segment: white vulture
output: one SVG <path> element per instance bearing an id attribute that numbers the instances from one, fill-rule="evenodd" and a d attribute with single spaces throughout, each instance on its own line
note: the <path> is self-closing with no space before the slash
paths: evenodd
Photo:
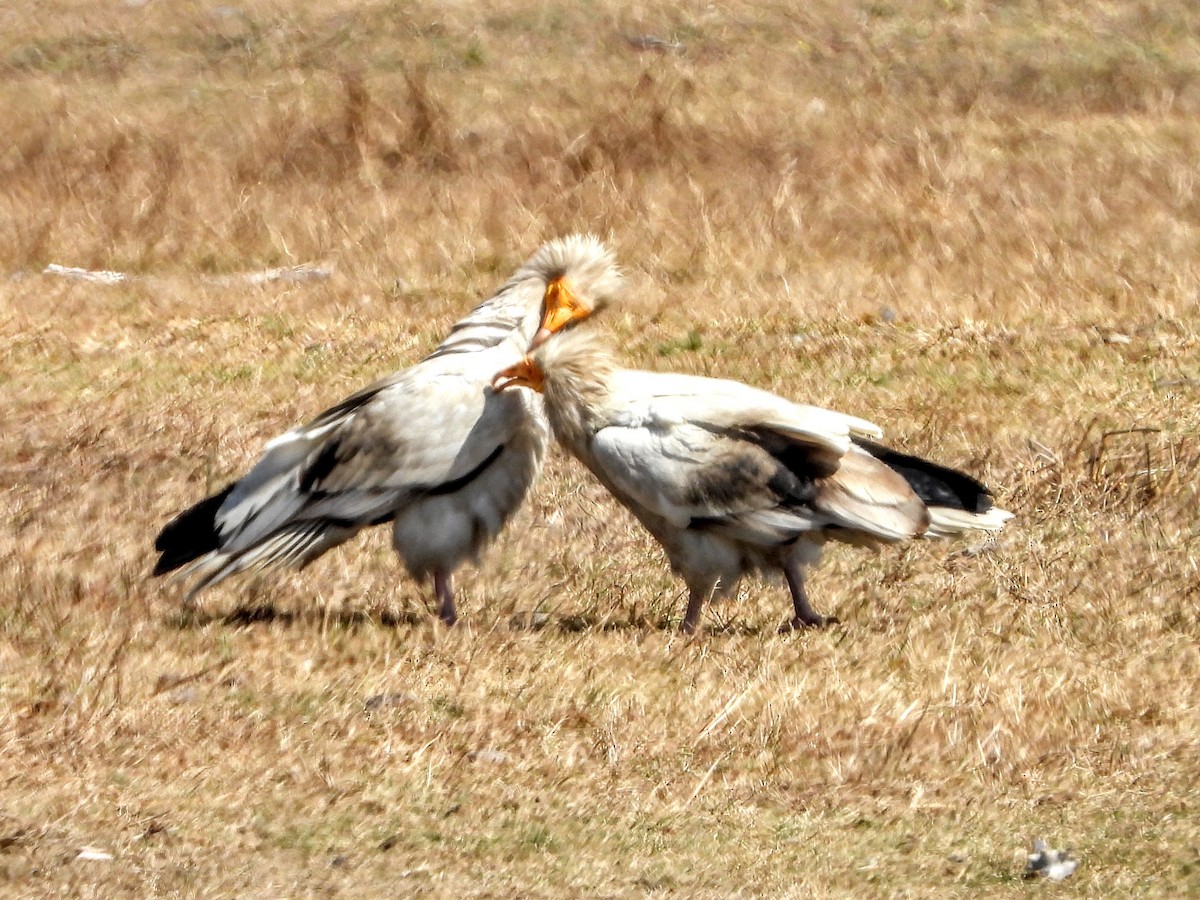
<path id="1" fill-rule="evenodd" d="M 546 243 L 491 297 L 453 327 L 448 337 L 425 359 L 356 393 L 302 425 L 268 442 L 260 459 L 246 475 L 172 519 L 158 535 L 154 548 L 160 553 L 153 576 L 178 570 L 177 577 L 194 579 L 185 599 L 245 570 L 304 566 L 367 527 L 391 522 L 394 547 L 410 573 L 419 580 L 432 575 L 441 620 L 451 625 L 457 620 L 452 575 L 464 561 L 475 559 L 516 511 L 539 472 L 549 436 L 542 404 L 523 392 L 496 393 L 490 384 L 495 373 L 558 331 L 600 309 L 618 296 L 622 280 L 611 253 L 593 236 L 570 236 Z"/>
<path id="2" fill-rule="evenodd" d="M 607 348 L 587 332 L 561 336 L 496 375 L 496 390 L 525 385 L 542 394 L 553 433 L 664 546 L 672 567 L 686 581 L 690 596 L 682 630 L 694 632 L 706 599 L 731 594 L 744 574 L 781 569 L 790 589 L 795 613 L 789 627 L 820 626 L 828 621 L 810 607 L 804 584 L 804 568 L 819 561 L 823 542 L 832 539 L 866 546 L 915 538 L 999 530 L 1012 514 L 994 506 L 987 488 L 967 474 L 876 444 L 883 432 L 867 420 L 797 403 L 730 380 L 620 369 Z"/>

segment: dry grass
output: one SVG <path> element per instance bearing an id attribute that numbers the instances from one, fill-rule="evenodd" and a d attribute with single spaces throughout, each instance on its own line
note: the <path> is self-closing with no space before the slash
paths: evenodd
<path id="1" fill-rule="evenodd" d="M 0 893 L 15 895 L 961 896 L 1022 894 L 1022 848 L 1035 835 L 1074 847 L 1084 863 L 1059 896 L 1179 895 L 1200 891 L 1200 621 L 1197 613 L 1200 443 L 1199 16 L 1188 3 L 1035 3 L 591 4 L 362 4 L 256 0 L 224 8 L 157 0 L 147 4 L 47 3 L 1 12 L 0 387 L 5 397 L 0 446 Z M 1019 517 L 996 547 L 973 556 L 948 543 L 879 554 L 837 550 L 812 581 L 815 604 L 846 623 L 826 633 L 776 636 L 788 606 L 780 586 L 750 585 L 691 642 L 674 634 L 683 599 L 656 549 L 586 476 L 557 457 L 528 507 L 464 588 L 465 626 L 447 634 L 427 613 L 427 590 L 402 578 L 381 534 L 351 544 L 296 577 L 214 591 L 199 617 L 182 617 L 173 591 L 145 580 L 154 532 L 169 515 L 251 461 L 265 440 L 374 377 L 413 360 L 545 237 L 582 228 L 608 233 L 632 275 L 633 297 L 608 323 L 634 363 L 727 375 L 884 422 L 896 443 L 981 473 Z M 316 260 L 337 270 L 326 282 L 239 288 L 212 276 Z M 105 288 L 37 275 L 48 262 L 138 272 L 140 280 Z M 648 34 L 684 44 L 682 52 L 639 52 L 625 37 Z M 544 630 L 513 630 L 511 617 L 536 608 L 551 614 Z M 113 853 L 111 862 L 74 859 L 86 844 Z"/>

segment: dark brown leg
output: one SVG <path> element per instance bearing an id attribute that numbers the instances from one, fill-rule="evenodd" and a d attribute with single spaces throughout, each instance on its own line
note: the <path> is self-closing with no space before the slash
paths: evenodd
<path id="1" fill-rule="evenodd" d="M 453 588 L 452 573 L 436 570 L 434 574 L 434 583 L 435 593 L 439 603 L 439 618 L 448 626 L 453 626 L 457 621 L 457 615 Z"/>
<path id="2" fill-rule="evenodd" d="M 690 588 L 688 606 L 681 629 L 684 634 L 694 634 L 698 625 L 705 601 L 709 592 L 694 588 Z"/>
<path id="3" fill-rule="evenodd" d="M 808 627 L 819 627 L 829 624 L 838 623 L 836 618 L 826 618 L 815 612 L 809 604 L 804 584 L 803 572 L 801 566 L 795 563 L 790 563 L 784 567 L 785 576 L 792 595 L 795 616 L 789 624 L 791 629 L 798 629 Z"/>

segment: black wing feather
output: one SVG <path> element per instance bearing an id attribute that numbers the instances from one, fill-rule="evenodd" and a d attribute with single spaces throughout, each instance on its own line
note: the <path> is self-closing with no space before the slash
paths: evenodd
<path id="1" fill-rule="evenodd" d="M 215 522 L 217 512 L 236 485 L 235 481 L 221 491 L 200 501 L 171 520 L 159 533 L 155 542 L 155 549 L 161 554 L 151 574 L 158 577 L 219 548 L 219 537 Z"/>
<path id="2" fill-rule="evenodd" d="M 865 439 L 854 437 L 853 442 L 905 478 L 913 490 L 926 505 L 962 510 L 982 515 L 993 508 L 993 499 L 987 487 L 977 480 L 960 471 L 934 463 L 919 457 L 902 453 Z"/>

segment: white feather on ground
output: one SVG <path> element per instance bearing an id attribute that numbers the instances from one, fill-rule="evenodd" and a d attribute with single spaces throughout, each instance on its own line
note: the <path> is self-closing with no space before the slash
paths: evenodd
<path id="1" fill-rule="evenodd" d="M 455 325 L 447 339 L 424 360 L 367 387 L 301 426 L 269 441 L 261 458 L 245 476 L 176 517 L 158 534 L 156 575 L 176 570 L 180 578 L 193 580 L 186 598 L 246 570 L 303 566 L 368 526 L 392 523 L 394 547 L 413 577 L 433 576 L 442 619 L 451 624 L 456 618 L 451 575 L 465 561 L 476 558 L 517 509 L 538 474 L 549 435 L 540 400 L 529 395 L 494 393 L 489 382 L 496 371 L 520 358 L 536 335 L 542 339 L 614 300 L 622 283 L 610 252 L 595 238 L 572 236 L 547 243 L 490 298 Z"/>
<path id="2" fill-rule="evenodd" d="M 1024 877 L 1028 879 L 1043 877 L 1056 882 L 1063 881 L 1073 875 L 1078 866 L 1078 862 L 1070 851 L 1058 850 L 1050 847 L 1044 840 L 1037 838 L 1032 841 L 1032 851 L 1027 854 L 1027 861 Z"/>
<path id="3" fill-rule="evenodd" d="M 966 474 L 879 445 L 880 428 L 863 419 L 797 403 L 729 380 L 619 369 L 607 348 L 588 333 L 563 336 L 496 376 L 499 389 L 522 384 L 543 392 L 553 433 L 645 526 L 665 548 L 673 568 L 685 578 L 690 594 L 683 629 L 694 631 L 706 599 L 731 593 L 745 573 L 781 569 L 791 589 L 794 611 L 791 627 L 819 625 L 827 621 L 810 607 L 804 585 L 804 568 L 819 560 L 822 543 L 830 539 L 868 545 L 969 532 L 999 530 L 1012 514 L 993 506 L 988 489 Z"/>

